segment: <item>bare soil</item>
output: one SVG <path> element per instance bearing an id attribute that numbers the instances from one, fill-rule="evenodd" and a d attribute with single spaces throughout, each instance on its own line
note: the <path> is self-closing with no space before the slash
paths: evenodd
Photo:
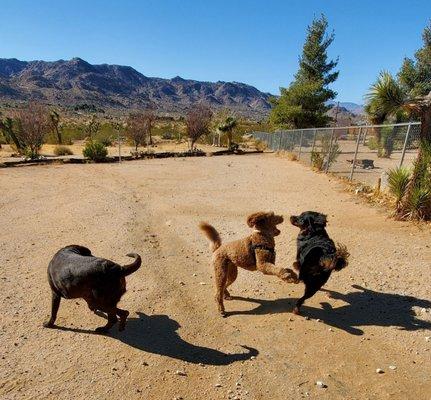
<path id="1" fill-rule="evenodd" d="M 429 399 L 431 391 L 431 273 L 431 227 L 390 220 L 381 210 L 370 207 L 343 191 L 340 183 L 297 163 L 264 154 L 257 155 L 135 161 L 123 164 L 53 165 L 0 170 L 0 296 L 2 312 L 0 322 L 0 399 L 252 399 Z M 348 246 L 352 257 L 348 268 L 332 276 L 325 289 L 306 302 L 301 317 L 291 314 L 295 300 L 302 295 L 303 285 L 286 284 L 276 278 L 241 270 L 231 292 L 237 299 L 226 303 L 228 318 L 219 317 L 216 310 L 208 244 L 196 227 L 201 219 L 217 226 L 224 241 L 245 236 L 249 231 L 245 223 L 247 214 L 259 210 L 273 210 L 287 216 L 311 209 L 328 213 L 330 236 Z M 50 293 L 46 277 L 47 263 L 60 247 L 73 243 L 87 246 L 96 254 L 124 264 L 131 261 L 124 255 L 131 251 L 140 252 L 144 261 L 140 270 L 128 278 L 128 290 L 120 304 L 131 312 L 125 332 L 119 332 L 115 326 L 109 335 L 99 335 L 92 332 L 105 321 L 91 313 L 82 300 L 62 300 L 57 322 L 59 329 L 43 329 L 42 323 L 49 313 Z M 277 241 L 277 264 L 288 267 L 294 259 L 296 230 L 286 219 Z M 316 387 L 316 381 L 323 381 L 327 388 Z"/>

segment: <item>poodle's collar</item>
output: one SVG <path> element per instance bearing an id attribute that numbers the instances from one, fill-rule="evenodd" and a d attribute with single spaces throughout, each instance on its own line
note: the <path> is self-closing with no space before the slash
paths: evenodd
<path id="1" fill-rule="evenodd" d="M 269 247 L 263 244 L 252 244 L 251 247 L 253 251 L 258 250 L 256 249 L 263 250 L 270 252 L 270 253 L 275 255 L 275 249 L 273 247 Z"/>

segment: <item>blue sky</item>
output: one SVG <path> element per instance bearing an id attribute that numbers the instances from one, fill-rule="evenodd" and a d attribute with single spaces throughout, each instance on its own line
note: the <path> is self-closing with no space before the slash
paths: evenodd
<path id="1" fill-rule="evenodd" d="M 50 1 L 44 0 L 0 0 L 2 16 L 0 27 L 0 57 L 27 60 L 41 59 L 48 60 L 67 59 L 78 56 L 92 63 L 108 63 L 129 65 L 146 75 L 169 78 L 179 75 L 185 78 L 213 81 L 238 81 L 251 84 L 264 91 L 278 93 L 279 86 L 287 86 L 295 73 L 305 36 L 306 27 L 314 17 L 324 13 L 337 37 L 330 49 L 330 56 L 339 58 L 340 77 L 333 86 L 340 101 L 363 102 L 363 95 L 380 70 L 385 69 L 396 73 L 404 56 L 411 56 L 421 44 L 421 32 L 431 18 L 431 0 L 385 1 L 311 0 L 293 1 L 261 0 L 202 1 L 182 0 L 103 1 L 97 0 Z"/>

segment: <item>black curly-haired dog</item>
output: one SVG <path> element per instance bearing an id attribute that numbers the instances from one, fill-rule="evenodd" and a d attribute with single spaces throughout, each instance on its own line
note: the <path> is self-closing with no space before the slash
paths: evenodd
<path id="1" fill-rule="evenodd" d="M 126 282 L 125 277 L 138 270 L 141 264 L 141 257 L 134 252 L 126 255 L 135 258 L 134 262 L 128 265 L 122 266 L 106 259 L 93 256 L 88 248 L 76 245 L 70 245 L 61 249 L 55 254 L 48 267 L 48 279 L 52 292 L 52 306 L 50 319 L 44 323 L 44 327 L 53 327 L 55 322 L 61 299 L 83 298 L 93 312 L 101 311 L 106 313 L 108 320 L 106 325 L 96 328 L 96 332 L 106 332 L 118 321 L 117 316 L 120 318 L 119 331 L 124 329 L 129 312 L 116 307 L 126 289 Z"/>
<path id="2" fill-rule="evenodd" d="M 326 231 L 327 217 L 323 214 L 311 211 L 306 211 L 297 216 L 290 216 L 290 222 L 299 228 L 300 232 L 297 238 L 297 258 L 293 265 L 294 268 L 299 271 L 299 280 L 305 283 L 305 291 L 303 296 L 297 302 L 293 311 L 296 315 L 300 313 L 300 308 L 305 300 L 313 296 L 327 281 L 334 270 L 339 271 L 348 265 L 348 260 L 349 254 L 345 246 L 338 244 L 337 247 L 329 237 Z"/>

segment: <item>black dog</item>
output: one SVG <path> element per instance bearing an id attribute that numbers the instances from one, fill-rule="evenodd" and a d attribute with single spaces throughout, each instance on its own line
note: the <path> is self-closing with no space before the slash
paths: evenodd
<path id="1" fill-rule="evenodd" d="M 299 280 L 304 282 L 305 286 L 305 293 L 297 302 L 293 312 L 299 314 L 301 306 L 305 300 L 313 296 L 328 280 L 333 270 L 338 271 L 347 266 L 349 254 L 345 246 L 341 245 L 335 246 L 334 242 L 330 239 L 325 229 L 327 222 L 326 216 L 320 213 L 311 211 L 307 211 L 297 216 L 291 216 L 290 220 L 292 224 L 300 228 L 300 232 L 297 238 L 297 260 L 292 266 L 299 271 Z"/>
<path id="2" fill-rule="evenodd" d="M 107 313 L 108 321 L 106 325 L 95 329 L 99 332 L 107 332 L 117 321 L 117 314 L 120 319 L 119 330 L 123 331 L 129 311 L 117 308 L 118 303 L 126 290 L 126 276 L 138 270 L 141 264 L 141 257 L 133 252 L 126 255 L 136 259 L 133 263 L 125 266 L 121 266 L 109 260 L 93 256 L 88 248 L 76 245 L 70 245 L 61 249 L 55 254 L 48 267 L 48 279 L 52 292 L 52 306 L 50 319 L 44 323 L 45 328 L 54 326 L 61 298 L 71 299 L 76 298 L 82 298 L 87 302 L 89 309 L 95 312 L 100 311 Z"/>

